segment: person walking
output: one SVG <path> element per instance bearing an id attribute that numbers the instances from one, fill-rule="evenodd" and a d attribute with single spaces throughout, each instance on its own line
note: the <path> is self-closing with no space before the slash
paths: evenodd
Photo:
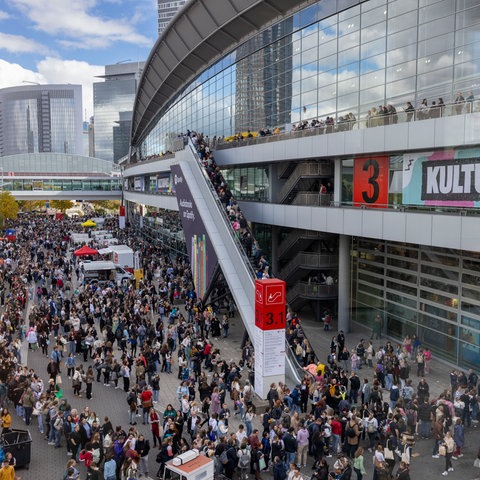
<path id="1" fill-rule="evenodd" d="M 357 476 L 357 480 L 362 480 L 363 476 L 367 473 L 366 472 L 364 465 L 364 459 L 363 455 L 364 451 L 363 447 L 360 446 L 355 453 L 354 458 L 353 468 Z"/>
<path id="2" fill-rule="evenodd" d="M 455 443 L 450 431 L 447 431 L 444 438 L 444 442 L 442 446 L 444 447 L 445 457 L 445 468 L 442 474 L 443 476 L 447 476 L 449 472 L 453 472 L 454 471 L 451 460 L 455 447 Z"/>

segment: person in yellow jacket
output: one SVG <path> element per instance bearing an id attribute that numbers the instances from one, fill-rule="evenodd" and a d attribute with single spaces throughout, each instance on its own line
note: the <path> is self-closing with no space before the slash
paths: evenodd
<path id="1" fill-rule="evenodd" d="M 3 427 L 2 434 L 10 432 L 11 428 L 12 420 L 12 418 L 7 408 L 3 408 L 2 411 L 0 419 L 1 426 Z"/>
<path id="2" fill-rule="evenodd" d="M 14 480 L 15 478 L 15 472 L 14 467 L 10 465 L 8 460 L 4 460 L 0 469 L 0 480 Z"/>

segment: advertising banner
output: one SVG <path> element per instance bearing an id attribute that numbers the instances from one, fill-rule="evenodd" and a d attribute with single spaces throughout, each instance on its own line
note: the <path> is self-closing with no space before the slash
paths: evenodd
<path id="1" fill-rule="evenodd" d="M 462 207 L 480 207 L 480 155 L 476 156 L 472 150 L 464 151 L 445 150 L 437 152 L 425 152 L 414 154 L 404 154 L 403 167 L 402 203 L 413 205 Z"/>
<path id="2" fill-rule="evenodd" d="M 197 208 L 179 165 L 172 165 L 171 168 L 182 225 L 184 232 L 188 254 L 190 259 L 192 272 L 197 296 L 199 299 L 203 297 L 212 279 L 218 260 Z"/>
<path id="3" fill-rule="evenodd" d="M 358 206 L 365 205 L 370 207 L 383 208 L 387 208 L 388 200 L 389 174 L 389 156 L 378 157 L 362 157 L 354 159 L 354 193 L 353 200 L 354 206 Z"/>

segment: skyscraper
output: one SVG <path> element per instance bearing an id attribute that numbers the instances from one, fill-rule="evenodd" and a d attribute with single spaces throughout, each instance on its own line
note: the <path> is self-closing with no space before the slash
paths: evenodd
<path id="1" fill-rule="evenodd" d="M 45 152 L 82 154 L 82 85 L 42 85 L 41 84 L 6 88 L 0 90 L 0 156 L 13 155 L 25 153 L 41 153 Z"/>
<path id="2" fill-rule="evenodd" d="M 170 21 L 174 16 L 179 9 L 185 4 L 187 0 L 178 0 L 174 1 L 168 0 L 158 0 L 158 33 L 160 36 Z"/>
<path id="3" fill-rule="evenodd" d="M 95 132 L 94 136 L 95 156 L 102 159 L 115 162 L 128 153 L 131 117 L 138 79 L 144 62 L 132 62 L 128 63 L 109 65 L 105 66 L 105 75 L 98 78 L 104 78 L 105 82 L 97 82 L 93 84 L 94 102 L 94 118 Z"/>

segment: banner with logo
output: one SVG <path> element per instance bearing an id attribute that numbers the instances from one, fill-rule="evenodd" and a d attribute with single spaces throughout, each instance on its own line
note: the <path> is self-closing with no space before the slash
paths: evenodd
<path id="1" fill-rule="evenodd" d="M 191 268 L 195 286 L 196 293 L 198 298 L 202 299 L 210 283 L 218 261 L 217 257 L 195 203 L 189 188 L 185 181 L 180 165 L 172 165 L 171 170 L 173 177 L 173 183 L 175 188 L 177 201 L 179 206 L 179 211 L 186 242 L 187 249 L 191 264 Z"/>
<path id="2" fill-rule="evenodd" d="M 470 149 L 463 151 L 448 150 L 436 152 L 428 152 L 404 155 L 403 167 L 402 204 L 433 206 L 471 207 L 480 207 L 480 153 Z"/>

